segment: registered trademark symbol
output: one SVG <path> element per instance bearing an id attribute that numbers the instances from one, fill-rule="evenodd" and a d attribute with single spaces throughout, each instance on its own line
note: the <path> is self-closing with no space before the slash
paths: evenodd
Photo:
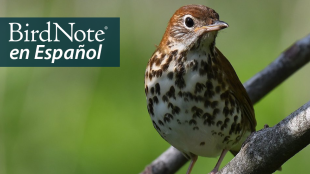
<path id="1" fill-rule="evenodd" d="M 108 26 L 105 26 L 104 29 L 107 30 L 108 28 Z"/>

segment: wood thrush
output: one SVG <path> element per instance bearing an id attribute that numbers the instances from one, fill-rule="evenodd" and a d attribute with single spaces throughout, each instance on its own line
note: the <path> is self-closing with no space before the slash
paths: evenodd
<path id="1" fill-rule="evenodd" d="M 147 64 L 145 75 L 145 92 L 147 99 L 147 108 L 155 128 L 161 136 L 164 139 L 177 149 L 183 153 L 186 157 L 192 159 L 187 174 L 190 173 L 198 157 L 196 156 L 215 157 L 221 155 L 215 167 L 210 173 L 216 173 L 226 153 L 230 150 L 235 156 L 240 149 L 243 142 L 251 132 L 255 131 L 256 123 L 253 106 L 243 86 L 230 63 L 224 56 L 215 46 L 215 41 L 218 31 L 228 27 L 228 24 L 219 20 L 219 16 L 213 9 L 200 5 L 188 5 L 182 7 L 176 11 L 170 20 L 165 33 L 159 45 Z"/>

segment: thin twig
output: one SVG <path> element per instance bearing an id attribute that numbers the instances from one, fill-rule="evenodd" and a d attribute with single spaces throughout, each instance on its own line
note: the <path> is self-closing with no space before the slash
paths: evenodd
<path id="1" fill-rule="evenodd" d="M 290 47 L 284 52 L 273 62 L 267 67 L 250 79 L 244 85 L 250 97 L 252 102 L 255 103 L 265 96 L 267 94 L 290 76 L 303 66 L 307 64 L 310 60 L 310 33 L 309 35 L 300 40 L 294 44 Z"/>

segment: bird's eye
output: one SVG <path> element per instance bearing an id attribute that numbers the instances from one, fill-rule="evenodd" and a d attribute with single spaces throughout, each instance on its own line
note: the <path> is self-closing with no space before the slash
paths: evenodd
<path id="1" fill-rule="evenodd" d="M 188 17 L 186 17 L 185 21 L 185 25 L 190 28 L 194 26 L 194 22 L 192 18 Z"/>

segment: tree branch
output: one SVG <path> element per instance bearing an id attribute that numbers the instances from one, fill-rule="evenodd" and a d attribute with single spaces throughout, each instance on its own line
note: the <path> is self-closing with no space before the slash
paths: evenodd
<path id="1" fill-rule="evenodd" d="M 310 143 L 310 101 L 304 105 L 273 127 L 269 128 L 266 128 L 252 134 L 243 145 L 244 146 L 236 156 L 224 167 L 217 173 L 220 174 L 234 173 L 243 174 L 270 174 L 274 172 L 278 169 L 289 159 L 305 147 Z"/>
<path id="2" fill-rule="evenodd" d="M 252 171 L 258 170 L 258 173 L 270 173 L 278 168 L 286 161 L 309 143 L 309 125 L 310 117 L 309 102 L 272 128 L 265 129 L 256 133 L 248 139 L 248 142 L 238 155 L 228 164 L 222 169 L 220 173 L 227 173 L 230 171 L 239 171 L 234 173 L 240 173 L 247 168 L 251 168 Z M 244 85 L 253 104 L 257 102 L 287 78 L 303 66 L 310 61 L 310 35 L 309 35 L 295 43 L 284 52 L 273 62 L 267 67 L 245 83 Z M 170 174 L 174 173 L 186 163 L 187 159 L 177 150 L 172 147 L 170 147 L 161 155 L 148 166 L 145 169 L 142 173 L 145 174 Z M 262 143 L 261 149 L 255 144 L 262 140 L 266 140 L 268 145 Z M 253 156 L 256 156 L 256 150 L 265 155 L 260 155 L 261 159 L 253 159 Z M 240 166 L 240 162 L 248 165 L 244 167 Z M 305 123 L 299 122 L 303 119 L 309 121 Z M 278 154 L 284 149 L 286 149 L 284 154 Z M 272 158 L 272 163 L 264 163 Z M 251 159 L 255 161 L 251 161 L 251 167 L 248 166 Z M 278 140 L 286 141 L 279 144 Z M 292 150 L 291 148 L 292 144 L 296 144 Z M 300 139 L 307 139 L 302 141 L 302 144 Z M 267 172 L 262 172 L 264 168 Z M 271 140 L 277 140 L 272 143 Z M 280 147 L 273 147 L 276 145 Z M 276 161 L 274 157 L 277 157 Z M 290 134 L 292 132 L 295 134 Z M 248 171 L 247 173 L 252 173 Z"/>
<path id="3" fill-rule="evenodd" d="M 251 79 L 244 83 L 244 85 L 248 93 L 253 104 L 257 102 L 277 86 L 285 80 L 299 69 L 310 61 L 310 33 L 309 35 L 295 43 L 284 52 L 273 62 L 267 67 L 253 77 Z"/>

